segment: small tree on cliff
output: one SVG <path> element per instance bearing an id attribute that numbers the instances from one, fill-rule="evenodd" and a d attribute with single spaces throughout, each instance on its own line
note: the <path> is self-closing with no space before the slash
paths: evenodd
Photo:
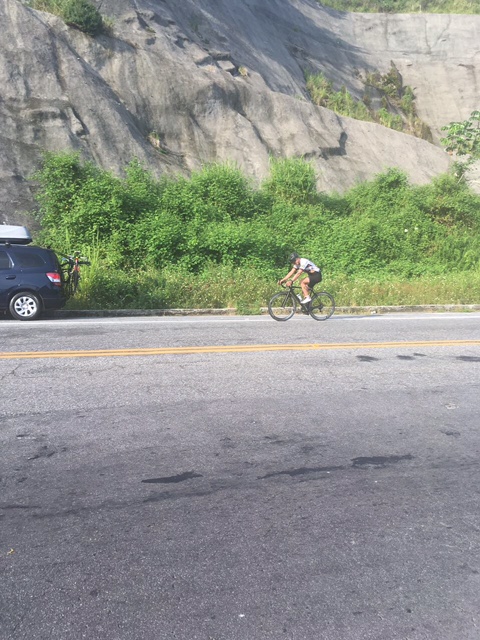
<path id="1" fill-rule="evenodd" d="M 103 27 L 103 21 L 101 15 L 93 4 L 88 0 L 66 0 L 62 13 L 64 19 L 67 24 L 75 27 L 89 35 L 93 36 L 101 32 Z"/>
<path id="2" fill-rule="evenodd" d="M 462 122 L 452 122 L 442 128 L 442 131 L 447 131 L 447 135 L 441 139 L 441 143 L 446 147 L 446 151 L 452 155 L 454 154 L 458 157 L 466 157 L 465 161 L 456 162 L 456 170 L 462 177 L 468 169 L 476 160 L 480 159 L 480 110 L 476 110 L 471 113 L 469 118 Z"/>

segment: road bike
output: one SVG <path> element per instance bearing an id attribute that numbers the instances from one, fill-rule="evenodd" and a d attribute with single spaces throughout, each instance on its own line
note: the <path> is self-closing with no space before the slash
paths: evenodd
<path id="1" fill-rule="evenodd" d="M 335 302 L 333 296 L 325 291 L 319 292 L 314 292 L 312 288 L 308 290 L 311 297 L 311 301 L 304 304 L 301 303 L 301 287 L 292 285 L 289 287 L 282 285 L 284 290 L 277 293 L 272 297 L 268 305 L 268 310 L 270 315 L 274 320 L 281 321 L 289 320 L 296 312 L 299 307 L 302 313 L 309 315 L 316 320 L 326 320 L 332 316 L 335 310 Z"/>
<path id="2" fill-rule="evenodd" d="M 81 256 L 77 250 L 73 255 L 62 255 L 61 270 L 62 270 L 64 287 L 65 293 L 68 298 L 74 296 L 78 289 L 81 277 L 80 270 L 80 266 L 89 266 L 91 263 L 86 258 Z"/>

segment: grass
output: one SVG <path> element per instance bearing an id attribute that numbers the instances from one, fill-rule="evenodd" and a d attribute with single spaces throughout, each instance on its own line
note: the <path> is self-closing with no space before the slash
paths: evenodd
<path id="1" fill-rule="evenodd" d="M 480 8 L 478 0 L 322 0 L 318 0 L 320 4 L 326 5 L 338 10 L 352 12 L 383 13 L 437 13 L 460 14 L 480 14 Z"/>
<path id="2" fill-rule="evenodd" d="M 91 36 L 94 36 L 103 32 L 111 35 L 113 26 L 112 20 L 106 23 L 93 3 L 89 0 L 26 0 L 27 4 L 36 10 L 47 12 L 57 16 L 64 20 L 66 24 L 76 28 Z"/>
<path id="3" fill-rule="evenodd" d="M 362 100 L 357 99 L 343 87 L 338 91 L 334 91 L 332 82 L 321 73 L 315 73 L 305 72 L 306 88 L 313 102 L 317 105 L 325 107 L 339 114 L 360 120 L 376 122 L 388 128 L 407 133 L 431 141 L 432 137 L 429 127 L 418 118 L 415 106 L 415 95 L 410 86 L 403 86 L 402 77 L 392 62 L 391 67 L 387 73 L 383 75 L 378 72 L 372 73 L 367 73 L 364 79 L 365 91 Z M 373 109 L 371 105 L 372 99 L 370 93 L 371 88 L 376 89 L 382 96 L 382 109 Z"/>
<path id="4" fill-rule="evenodd" d="M 80 291 L 66 306 L 70 309 L 148 309 L 190 308 L 206 309 L 235 308 L 242 314 L 254 314 L 267 305 L 269 298 L 279 289 L 275 282 L 281 274 L 271 274 L 271 278 L 266 279 L 263 272 L 225 267 L 217 267 L 198 275 L 192 275 L 167 271 L 148 270 L 134 274 L 110 270 L 90 256 L 93 266 L 82 269 L 82 279 Z M 317 290 L 328 290 L 335 298 L 337 307 L 346 306 L 379 306 L 469 304 L 480 304 L 480 272 L 473 271 L 435 276 L 426 276 L 405 281 L 398 278 L 354 278 L 341 275 L 327 279 L 317 286 Z"/>
<path id="5" fill-rule="evenodd" d="M 480 304 L 480 272 L 465 272 L 456 274 L 422 277 L 410 280 L 391 279 L 378 281 L 367 279 L 348 279 L 342 276 L 333 281 L 330 290 L 336 299 L 337 306 L 378 306 L 472 304 Z"/>

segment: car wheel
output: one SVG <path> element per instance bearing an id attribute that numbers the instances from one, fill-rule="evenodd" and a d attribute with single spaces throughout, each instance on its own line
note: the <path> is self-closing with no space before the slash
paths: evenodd
<path id="1" fill-rule="evenodd" d="M 14 295 L 10 301 L 9 308 L 10 315 L 15 319 L 20 320 L 33 320 L 39 317 L 42 309 L 39 299 L 35 294 L 28 292 L 21 292 Z"/>

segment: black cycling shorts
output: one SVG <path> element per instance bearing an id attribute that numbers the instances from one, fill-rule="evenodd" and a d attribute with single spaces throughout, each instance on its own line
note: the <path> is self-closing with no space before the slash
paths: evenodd
<path id="1" fill-rule="evenodd" d="M 307 275 L 309 279 L 309 287 L 312 288 L 322 280 L 322 275 L 320 271 L 319 272 L 307 273 Z"/>

